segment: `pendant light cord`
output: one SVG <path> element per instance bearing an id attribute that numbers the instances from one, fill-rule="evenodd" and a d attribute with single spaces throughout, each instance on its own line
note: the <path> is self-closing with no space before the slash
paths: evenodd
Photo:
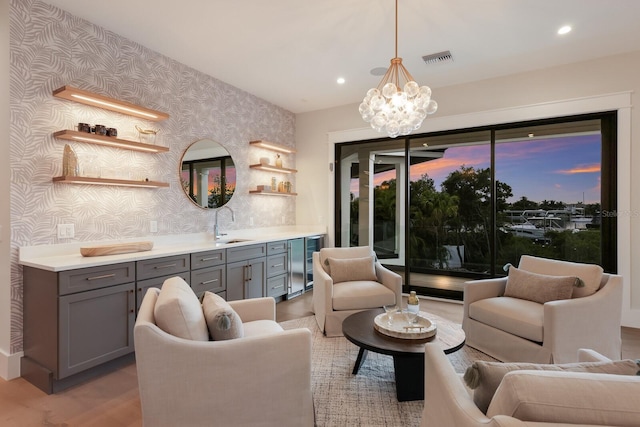
<path id="1" fill-rule="evenodd" d="M 397 59 L 398 55 L 398 0 L 396 0 L 395 5 L 395 56 Z"/>

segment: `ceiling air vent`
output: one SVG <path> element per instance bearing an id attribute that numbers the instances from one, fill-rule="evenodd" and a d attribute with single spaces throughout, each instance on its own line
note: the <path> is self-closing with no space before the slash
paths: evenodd
<path id="1" fill-rule="evenodd" d="M 445 62 L 452 62 L 453 58 L 451 52 L 449 50 L 427 55 L 421 57 L 427 65 L 435 64 Z"/>

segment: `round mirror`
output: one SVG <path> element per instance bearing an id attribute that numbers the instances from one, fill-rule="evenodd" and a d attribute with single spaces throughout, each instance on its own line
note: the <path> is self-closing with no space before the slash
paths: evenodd
<path id="1" fill-rule="evenodd" d="M 202 208 L 219 208 L 228 202 L 234 194 L 236 183 L 236 169 L 232 158 L 227 150 L 217 142 L 207 139 L 203 139 L 191 144 L 185 151 L 181 159 L 180 176 L 182 187 L 186 195 L 193 203 Z"/>

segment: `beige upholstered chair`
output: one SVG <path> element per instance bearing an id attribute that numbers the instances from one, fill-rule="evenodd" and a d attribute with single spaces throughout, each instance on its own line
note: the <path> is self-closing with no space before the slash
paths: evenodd
<path id="1" fill-rule="evenodd" d="M 313 276 L 314 280 L 313 299 L 314 312 L 318 326 L 327 336 L 342 336 L 342 321 L 348 316 L 359 311 L 379 307 L 390 304 L 401 304 L 402 280 L 401 276 L 385 268 L 376 260 L 375 253 L 368 247 L 350 247 L 346 248 L 325 248 L 313 253 Z"/>
<path id="2" fill-rule="evenodd" d="M 504 376 L 492 399 L 486 414 L 482 412 L 474 402 L 473 391 L 467 388 L 460 374 L 456 373 L 448 358 L 437 344 L 427 343 L 425 347 L 425 396 L 421 427 L 440 427 L 445 426 L 468 427 L 510 427 L 604 425 L 637 426 L 640 421 L 640 411 L 637 404 L 637 397 L 640 392 L 640 377 L 636 375 L 618 375 L 599 373 L 542 371 L 513 371 Z M 575 357 L 581 362 L 608 362 L 606 358 L 594 351 L 581 349 Z"/>
<path id="3" fill-rule="evenodd" d="M 220 341 L 210 341 L 183 339 L 166 333 L 156 325 L 154 311 L 160 290 L 152 287 L 145 295 L 134 328 L 135 348 L 139 387 L 144 425 L 148 427 L 165 426 L 252 426 L 256 425 L 291 426 L 313 426 L 314 416 L 311 389 L 311 335 L 308 329 L 283 330 L 275 321 L 275 302 L 273 298 L 261 298 L 228 302 L 241 318 L 244 329 L 244 337 Z"/>
<path id="4" fill-rule="evenodd" d="M 579 348 L 591 348 L 611 359 L 619 359 L 621 355 L 622 276 L 603 273 L 602 268 L 596 265 L 567 262 L 527 256 L 522 256 L 517 270 L 539 275 L 579 277 L 585 285 L 581 288 L 574 287 L 569 298 L 542 303 L 504 295 L 508 277 L 466 282 L 464 290 L 463 320 L 462 327 L 466 334 L 466 344 L 505 362 L 565 363 L 574 362 Z"/>

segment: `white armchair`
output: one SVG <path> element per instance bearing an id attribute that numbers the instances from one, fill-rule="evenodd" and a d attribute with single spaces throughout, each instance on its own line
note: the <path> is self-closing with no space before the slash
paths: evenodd
<path id="1" fill-rule="evenodd" d="M 311 332 L 307 329 L 283 330 L 275 321 L 275 302 L 273 298 L 261 298 L 228 302 L 241 318 L 244 328 L 244 337 L 220 341 L 199 341 L 180 338 L 166 333 L 156 325 L 154 311 L 160 290 L 152 287 L 145 295 L 134 328 L 135 348 L 139 387 L 144 425 L 148 427 L 165 426 L 259 426 L 313 426 L 314 416 L 311 388 Z"/>
<path id="2" fill-rule="evenodd" d="M 444 426 L 467 427 L 514 427 L 551 426 L 602 425 L 637 426 L 640 422 L 640 411 L 637 404 L 637 396 L 640 391 L 640 378 L 636 375 L 619 375 L 599 373 L 516 370 L 505 375 L 492 398 L 487 414 L 483 413 L 474 402 L 473 391 L 466 387 L 461 375 L 456 373 L 448 358 L 437 344 L 427 343 L 425 347 L 425 396 L 421 427 L 440 427 Z M 576 354 L 579 362 L 605 362 L 609 360 L 593 351 L 581 349 Z"/>
<path id="3" fill-rule="evenodd" d="M 546 259 L 522 255 L 518 269 L 533 273 L 554 276 L 577 276 L 585 282 L 585 290 L 574 289 L 572 298 L 552 301 L 542 304 L 528 300 L 503 296 L 508 278 L 489 279 L 466 282 L 464 290 L 463 319 L 462 327 L 466 334 L 466 344 L 504 362 L 561 363 L 575 362 L 578 348 L 591 348 L 611 359 L 620 359 L 621 352 L 622 276 L 603 273 L 599 266 Z"/>
<path id="4" fill-rule="evenodd" d="M 384 267 L 375 258 L 374 252 L 368 247 L 328 248 L 323 248 L 318 252 L 313 252 L 313 276 L 314 280 L 313 297 L 313 304 L 316 320 L 319 327 L 327 336 L 342 336 L 342 322 L 347 316 L 360 311 L 392 304 L 401 304 L 402 299 L 402 280 L 401 276 Z"/>

